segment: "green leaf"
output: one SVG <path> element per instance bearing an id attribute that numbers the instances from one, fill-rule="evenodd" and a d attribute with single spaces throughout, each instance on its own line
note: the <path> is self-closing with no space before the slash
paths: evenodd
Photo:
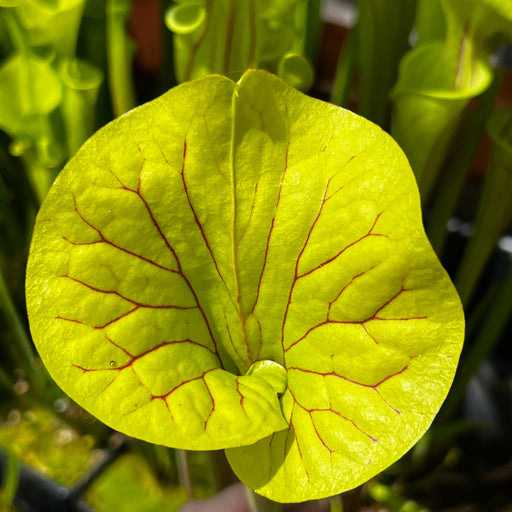
<path id="1" fill-rule="evenodd" d="M 252 362 L 247 351 L 236 294 L 233 253 L 225 248 L 232 246 L 229 224 L 233 191 L 229 171 L 233 82 L 219 77 L 173 90 L 171 94 L 107 126 L 76 155 L 53 188 L 39 216 L 30 266 L 29 303 L 37 309 L 31 313 L 34 338 L 41 340 L 40 351 L 54 377 L 81 404 L 114 428 L 153 442 L 194 449 L 216 449 L 253 442 L 287 426 L 281 414 L 275 390 L 264 379 L 243 375 Z M 54 343 L 73 332 L 74 344 L 63 344 L 54 355 Z M 60 298 L 50 306 L 40 295 L 42 283 L 47 282 L 47 300 L 56 294 Z M 215 191 L 220 200 L 215 203 L 205 204 L 207 191 Z"/>
<path id="2" fill-rule="evenodd" d="M 184 84 L 105 126 L 83 146 L 57 179 L 38 216 L 27 269 L 27 304 L 33 339 L 52 376 L 73 399 L 114 428 L 149 441 L 185 449 L 229 448 L 228 457 L 238 477 L 258 492 L 278 501 L 299 501 L 331 495 L 358 485 L 399 458 L 428 428 L 452 382 L 462 342 L 463 319 L 459 298 L 425 238 L 415 180 L 404 156 L 389 135 L 356 114 L 305 96 L 267 72 L 252 70 L 237 83 L 216 75 Z"/>

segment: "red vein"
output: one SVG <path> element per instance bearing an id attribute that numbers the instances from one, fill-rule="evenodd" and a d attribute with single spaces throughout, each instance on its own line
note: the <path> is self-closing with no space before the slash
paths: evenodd
<path id="1" fill-rule="evenodd" d="M 335 377 L 355 385 L 374 390 L 379 396 L 392 410 L 398 414 L 402 413 L 392 405 L 391 405 L 389 401 L 383 397 L 379 389 L 380 386 L 392 378 L 402 374 L 409 368 L 409 362 L 417 356 L 411 356 L 408 363 L 399 370 L 383 378 L 375 384 L 367 384 L 347 377 L 337 373 L 334 370 L 330 372 L 321 372 L 304 368 L 292 367 L 288 367 L 288 371 L 297 371 L 304 373 L 325 377 Z"/>
<path id="2" fill-rule="evenodd" d="M 375 268 L 375 266 L 373 266 L 368 269 L 352 277 L 352 279 L 344 286 L 333 300 L 329 302 L 328 310 L 328 314 L 327 318 L 329 318 L 330 317 L 331 309 L 333 305 L 341 296 L 346 290 L 349 286 L 351 286 L 354 282 L 355 281 L 365 275 L 366 273 Z"/>
<path id="3" fill-rule="evenodd" d="M 247 416 L 248 416 L 247 412 L 244 407 L 244 402 L 246 397 L 243 394 L 240 388 L 240 386 L 243 384 L 239 381 L 238 377 L 235 382 L 236 382 L 236 389 L 238 393 L 240 396 L 240 406 L 246 415 Z"/>
<path id="4" fill-rule="evenodd" d="M 100 238 L 100 240 L 89 242 L 76 242 L 71 240 L 65 236 L 61 237 L 69 243 L 76 246 L 83 246 L 104 243 L 113 247 L 114 248 L 148 263 L 168 272 L 177 273 L 177 271 L 162 265 L 148 258 L 122 247 L 107 239 L 104 235 L 101 230 L 96 227 L 85 218 L 78 208 L 75 196 L 73 194 L 74 210 L 83 222 L 97 233 Z"/>
<path id="5" fill-rule="evenodd" d="M 367 335 L 376 345 L 380 345 L 380 344 L 376 338 L 368 331 L 366 324 L 362 324 L 363 329 Z"/>
<path id="6" fill-rule="evenodd" d="M 221 360 L 216 340 L 205 312 L 201 305 L 196 292 L 189 280 L 183 271 L 180 261 L 177 254 L 167 238 L 155 217 L 149 204 L 142 194 L 141 189 L 141 177 L 145 159 L 143 159 L 139 172 L 139 177 L 137 189 L 132 189 L 126 186 L 111 169 L 110 171 L 115 178 L 119 183 L 122 189 L 137 195 L 143 203 L 146 210 L 161 239 L 174 258 L 178 268 L 177 272 L 181 275 L 193 296 L 198 309 L 204 321 L 210 337 L 214 345 L 217 356 Z"/>
<path id="7" fill-rule="evenodd" d="M 287 352 L 293 347 L 306 338 L 313 331 L 326 325 L 331 324 L 356 325 L 361 325 L 365 331 L 369 334 L 366 328 L 366 323 L 373 321 L 400 321 L 427 320 L 427 316 L 406 317 L 394 318 L 385 318 L 378 316 L 381 311 L 395 300 L 401 294 L 408 291 L 413 291 L 403 287 L 403 284 L 399 291 L 389 299 L 372 314 L 366 319 L 357 321 L 337 320 L 333 320 L 330 318 L 331 308 L 334 302 L 340 295 L 332 301 L 329 304 L 326 320 L 308 329 L 304 335 L 295 341 L 284 350 L 284 354 Z M 357 278 L 361 277 L 364 273 L 355 276 L 344 288 L 345 289 Z M 373 336 L 369 335 L 374 342 L 378 343 Z"/>
<path id="8" fill-rule="evenodd" d="M 328 196 L 326 200 L 329 200 L 336 195 L 344 188 L 360 177 L 361 176 L 355 176 L 350 180 L 342 185 L 337 189 L 330 195 Z M 331 179 L 335 177 L 344 170 L 345 167 L 358 156 L 359 156 L 360 152 L 358 154 L 351 156 L 339 169 L 332 177 Z"/>
<path id="9" fill-rule="evenodd" d="M 293 432 L 293 434 L 297 448 L 300 459 L 303 461 L 303 468 L 306 474 L 308 481 L 311 481 L 307 466 L 304 462 L 304 459 L 295 427 L 293 420 L 294 410 L 295 404 L 299 405 L 298 404 L 294 399 L 294 403 L 292 406 L 289 423 L 291 431 Z M 287 447 L 287 445 L 285 445 L 285 450 Z M 286 440 L 287 442 L 288 438 L 287 436 Z"/>
<path id="10" fill-rule="evenodd" d="M 259 334 L 260 332 L 259 341 L 259 345 L 257 351 L 256 360 L 259 360 L 260 358 L 263 342 L 263 338 L 262 327 L 260 321 L 255 317 L 254 317 L 258 326 Z"/>
<path id="11" fill-rule="evenodd" d="M 113 295 L 118 297 L 140 308 L 163 309 L 171 309 L 186 310 L 197 309 L 197 306 L 189 306 L 167 305 L 160 305 L 146 304 L 138 302 L 123 295 L 119 292 L 115 290 L 104 290 L 93 286 L 89 284 L 71 276 L 67 275 L 59 276 L 70 280 L 90 289 L 95 292 L 107 295 Z"/>
<path id="12" fill-rule="evenodd" d="M 240 243 L 243 239 L 245 235 L 246 234 L 252 219 L 255 207 L 255 205 L 257 194 L 258 187 L 258 183 L 257 181 L 254 188 L 253 197 L 253 198 L 251 206 L 251 210 L 247 222 L 242 230 L 241 234 L 238 241 Z"/>
<path id="13" fill-rule="evenodd" d="M 238 357 L 243 360 L 243 358 L 240 354 L 233 340 L 227 319 L 226 315 L 224 314 L 225 325 L 228 336 L 230 343 Z M 246 351 L 246 353 L 248 361 L 249 361 L 251 365 L 253 361 L 249 351 L 247 343 L 244 344 Z"/>
<path id="14" fill-rule="evenodd" d="M 59 315 L 54 318 L 57 320 L 61 320 L 79 324 L 99 330 L 105 329 L 107 327 L 125 318 L 140 309 L 140 306 L 135 306 L 135 307 L 113 319 L 108 321 L 104 324 L 98 325 L 91 325 L 84 322 L 80 320 L 64 317 Z"/>
<path id="15" fill-rule="evenodd" d="M 370 319 L 371 320 L 391 320 L 384 318 L 378 317 L 379 313 L 399 296 L 405 292 L 412 291 L 414 290 L 407 289 L 402 285 L 398 292 L 384 303 L 381 307 L 376 310 L 376 311 Z M 426 319 L 426 316 L 422 316 L 420 317 L 403 318 L 393 319 L 394 320 L 399 320 L 404 321 L 411 320 Z"/>
<path id="16" fill-rule="evenodd" d="M 138 354 L 133 354 L 125 348 L 114 341 L 109 336 L 105 336 L 108 342 L 120 350 L 129 357 L 129 360 L 125 363 L 121 365 L 112 365 L 113 361 L 111 362 L 111 366 L 103 368 L 86 368 L 76 364 L 72 363 L 73 366 L 85 372 L 110 371 L 119 372 L 127 368 L 133 368 L 133 364 L 138 360 L 152 353 L 165 347 L 182 344 L 189 344 L 197 346 L 206 350 L 216 357 L 219 362 L 220 362 L 216 353 L 210 348 L 194 340 L 189 339 L 166 341 L 165 340 L 158 344 Z"/>
<path id="17" fill-rule="evenodd" d="M 272 235 L 275 223 L 276 216 L 277 212 L 281 199 L 284 180 L 288 167 L 289 145 L 289 141 L 285 153 L 285 161 L 282 173 L 278 192 L 278 196 L 274 208 L 274 212 L 266 242 L 263 266 L 260 273 L 258 283 L 256 297 L 253 305 L 251 309 L 249 314 L 254 311 L 258 302 L 261 289 L 262 280 L 266 267 L 268 259 L 268 254 L 270 242 Z"/>
<path id="18" fill-rule="evenodd" d="M 291 285 L 285 310 L 281 330 L 281 344 L 284 352 L 284 332 L 285 326 L 288 316 L 289 308 L 292 300 L 292 296 L 296 283 L 298 279 L 298 269 L 300 261 L 307 245 L 310 239 L 312 233 L 320 217 L 324 206 L 326 202 L 326 196 L 327 192 L 331 179 L 329 179 L 326 185 L 323 196 L 320 208 L 310 228 L 305 241 L 298 256 L 296 261 L 293 281 Z"/>
<path id="19" fill-rule="evenodd" d="M 215 267 L 217 274 L 222 282 L 238 315 L 240 325 L 243 326 L 243 319 L 241 314 L 239 305 L 233 301 L 231 294 L 226 282 L 219 269 L 218 264 L 206 235 L 202 224 L 199 219 L 196 211 L 192 203 L 185 177 L 185 167 L 187 151 L 187 142 L 185 138 L 183 147 L 182 166 L 180 172 L 182 182 L 186 198 L 190 209 L 193 215 L 195 223 L 199 231 Z M 242 339 L 249 363 L 253 362 L 243 328 L 241 328 Z M 229 329 L 227 330 L 232 344 L 234 346 Z M 243 360 L 238 352 L 235 347 L 235 353 Z"/>
<path id="20" fill-rule="evenodd" d="M 201 375 L 191 378 L 181 382 L 169 391 L 161 395 L 152 395 L 152 399 L 165 399 L 175 392 L 180 388 L 188 384 L 202 379 L 206 387 L 208 387 L 205 381 L 205 376 L 213 371 L 218 370 L 218 368 L 213 368 L 203 371 Z"/>
<path id="21" fill-rule="evenodd" d="M 224 284 L 225 287 L 228 288 L 218 266 L 217 262 L 207 238 L 202 224 L 199 219 L 191 200 L 188 188 L 185 177 L 185 165 L 187 150 L 187 143 L 185 139 L 184 143 L 182 165 L 180 172 L 182 182 L 187 202 L 192 213 L 194 218 L 195 223 L 200 232 L 202 238 L 214 264 L 217 273 Z"/>
<path id="22" fill-rule="evenodd" d="M 307 412 L 316 434 L 319 440 L 325 448 L 329 451 L 331 455 L 336 451 L 331 449 L 327 444 L 320 434 L 313 418 L 313 413 L 325 412 L 334 414 L 350 424 L 357 430 L 362 434 L 372 441 L 373 443 L 378 442 L 378 439 L 371 435 L 360 427 L 354 420 L 345 416 L 331 407 L 323 409 L 319 408 L 308 409 L 297 400 L 291 389 L 290 392 L 294 401 L 300 408 Z"/>
<path id="23" fill-rule="evenodd" d="M 179 389 L 194 381 L 202 380 L 209 394 L 212 401 L 212 408 L 205 421 L 205 430 L 206 430 L 208 422 L 215 408 L 215 402 L 213 396 L 205 379 L 206 375 L 213 371 L 217 370 L 219 368 L 212 368 L 205 371 L 200 375 L 186 380 L 177 385 L 169 391 L 161 395 L 152 395 L 150 400 L 162 400 L 166 405 L 172 419 L 172 413 L 169 406 L 167 402 L 168 398 Z"/>
<path id="24" fill-rule="evenodd" d="M 377 234 L 373 232 L 378 221 L 383 212 L 381 212 L 377 215 L 373 224 L 367 233 L 356 240 L 352 242 L 346 246 L 340 251 L 337 254 L 320 264 L 306 272 L 303 273 L 297 277 L 297 279 L 302 278 L 312 273 L 326 265 L 334 261 L 347 251 L 350 248 L 359 243 L 363 240 L 371 236 L 379 236 L 383 237 L 388 238 L 388 236 L 383 234 Z"/>
<path id="25" fill-rule="evenodd" d="M 376 217 L 372 225 L 367 233 L 355 241 L 346 246 L 337 254 L 328 260 L 310 270 L 299 275 L 298 269 L 300 262 L 314 230 L 323 212 L 325 204 L 343 189 L 344 185 L 340 187 L 334 192 L 327 197 L 328 190 L 331 183 L 332 177 L 327 180 L 326 185 L 318 212 L 312 223 L 296 261 L 293 281 L 289 293 L 281 328 L 281 345 L 283 348 L 283 360 L 285 357 L 285 353 L 300 340 L 298 340 L 286 349 L 284 347 L 284 333 L 290 307 L 292 300 L 292 295 L 298 280 L 309 275 L 315 271 L 330 263 L 342 255 L 346 250 L 370 236 L 382 236 L 387 237 L 387 235 L 375 234 L 373 232 L 378 221 L 383 212 L 380 212 Z M 346 285 L 340 292 L 336 298 L 329 305 L 329 310 L 327 317 L 329 320 L 329 314 L 332 304 L 343 292 L 348 285 Z M 355 276 L 352 281 L 364 274 L 364 272 L 359 275 Z M 355 157 L 355 155 L 348 160 L 347 164 Z M 305 334 L 307 335 L 312 328 Z"/>
<path id="26" fill-rule="evenodd" d="M 210 397 L 212 403 L 212 407 L 209 414 L 204 423 L 204 431 L 206 431 L 208 424 L 209 421 L 215 409 L 215 400 L 211 391 L 203 377 L 203 381 Z"/>

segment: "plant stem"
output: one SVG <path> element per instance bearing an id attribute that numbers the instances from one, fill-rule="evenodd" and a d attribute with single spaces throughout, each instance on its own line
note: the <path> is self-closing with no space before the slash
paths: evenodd
<path id="1" fill-rule="evenodd" d="M 45 167 L 40 161 L 32 148 L 20 155 L 22 161 L 26 172 L 27 178 L 37 202 L 38 206 L 41 205 L 59 172 L 62 168 L 60 166 L 52 167 Z"/>
<path id="2" fill-rule="evenodd" d="M 474 311 L 468 326 L 468 335 L 475 331 L 476 324 L 480 323 L 481 327 L 468 353 L 459 367 L 452 389 L 439 415 L 439 421 L 449 421 L 464 395 L 468 382 L 477 370 L 480 364 L 488 355 L 496 344 L 499 338 L 512 314 L 512 260 L 507 276 L 497 291 L 493 288 L 488 293 Z"/>
<path id="3" fill-rule="evenodd" d="M 3 16 L 4 22 L 15 52 L 21 54 L 27 52 L 28 46 L 25 40 L 25 37 L 22 30 L 19 25 L 17 16 L 15 10 L 8 9 L 4 9 Z"/>
<path id="4" fill-rule="evenodd" d="M 126 32 L 126 23 L 130 10 L 130 3 L 126 0 L 108 0 L 106 7 L 107 37 L 107 50 L 110 91 L 114 115 L 119 116 L 135 107 L 137 103 L 134 90 L 132 74 L 132 67 L 133 45 Z"/>
<path id="5" fill-rule="evenodd" d="M 303 46 L 302 50 L 303 54 L 311 64 L 317 62 L 320 37 L 321 36 L 322 24 L 320 15 L 321 7 L 321 0 L 311 0 L 304 2 L 305 6 L 303 15 L 304 17 L 305 27 Z M 300 7 L 300 2 L 298 8 Z"/>
<path id="6" fill-rule="evenodd" d="M 2 388 L 7 391 L 12 392 L 13 388 L 13 384 L 11 380 L 3 368 L 0 367 L 0 388 Z"/>
<path id="7" fill-rule="evenodd" d="M 246 493 L 250 511 L 253 512 L 282 512 L 282 505 L 279 503 L 270 500 L 254 492 L 253 490 L 246 486 Z"/>
<path id="8" fill-rule="evenodd" d="M 213 490 L 217 493 L 221 491 L 238 480 L 234 476 L 230 466 L 226 459 L 223 449 L 209 452 L 209 458 L 212 484 Z"/>
<path id="9" fill-rule="evenodd" d="M 13 510 L 13 503 L 18 486 L 21 468 L 21 462 L 17 455 L 15 455 L 14 451 L 8 450 L 6 453 L 6 462 L 4 470 L 4 476 L 1 490 L 0 501 L 0 505 L 3 511 L 5 506 L 7 510 Z"/>
<path id="10" fill-rule="evenodd" d="M 175 451 L 179 481 L 181 485 L 185 491 L 189 500 L 194 498 L 192 486 L 187 451 L 185 450 L 176 449 Z"/>
<path id="11" fill-rule="evenodd" d="M 26 331 L 13 302 L 6 283 L 2 269 L 0 267 L 0 310 L 3 312 L 10 330 L 20 347 L 28 366 L 31 377 L 34 384 L 39 390 L 45 389 L 45 383 L 41 375 L 30 339 L 27 335 Z"/>
<path id="12" fill-rule="evenodd" d="M 501 286 L 492 306 L 487 309 L 487 317 L 475 341 L 475 343 L 464 365 L 464 372 L 471 376 L 477 368 L 480 362 L 488 355 L 498 339 L 512 313 L 512 265 L 505 279 Z"/>
<path id="13" fill-rule="evenodd" d="M 330 98 L 330 102 L 343 107 L 347 107 L 349 102 L 350 86 L 354 72 L 355 62 L 355 58 L 357 50 L 357 36 L 355 33 L 357 26 L 347 33 L 346 38 L 340 52 L 339 58 L 336 69 Z"/>
<path id="14" fill-rule="evenodd" d="M 11 192 L 5 179 L 4 175 L 16 176 L 17 169 L 14 169 L 10 156 L 5 149 L 0 143 L 0 169 L 2 169 L 2 173 L 0 173 L 0 224 L 5 233 L 1 240 L 3 246 L 0 250 L 0 258 L 6 258 L 6 252 L 4 248 L 23 248 L 25 243 L 23 230 L 18 222 L 18 218 L 9 206 L 12 200 L 7 199 L 12 196 Z M 22 199 L 18 193 L 15 200 L 25 203 L 26 198 Z"/>
<path id="15" fill-rule="evenodd" d="M 330 499 L 330 512 L 344 512 L 343 501 L 343 499 L 341 495 L 334 497 Z"/>
<path id="16" fill-rule="evenodd" d="M 408 41 L 414 19 L 416 4 L 415 0 L 358 0 L 357 4 L 359 12 L 357 24 L 358 46 L 358 68 L 360 79 L 358 106 L 358 113 L 387 129 L 389 124 L 389 93 L 397 79 L 399 61 L 409 46 Z"/>
<path id="17" fill-rule="evenodd" d="M 488 125 L 488 130 L 493 143 L 481 197 L 474 226 L 474 232 L 464 253 L 462 260 L 455 277 L 455 283 L 463 304 L 467 306 L 489 257 L 496 245 L 497 240 L 512 219 L 512 198 L 510 194 L 512 187 L 512 171 L 511 167 L 512 157 L 512 133 L 510 133 L 510 124 L 512 120 L 512 109 L 503 109 L 494 113 Z"/>
<path id="18" fill-rule="evenodd" d="M 342 504 L 342 510 L 345 512 L 359 512 L 361 509 L 361 491 L 362 487 L 360 486 L 352 490 L 347 492 L 343 493 L 340 497 Z"/>
<path id="19" fill-rule="evenodd" d="M 63 85 L 63 96 L 61 104 L 61 111 L 65 129 L 68 154 L 72 156 L 89 136 L 93 133 L 95 124 L 94 118 L 97 96 L 103 77 L 102 73 L 96 68 L 78 59 L 70 59 L 62 63 L 59 72 Z"/>

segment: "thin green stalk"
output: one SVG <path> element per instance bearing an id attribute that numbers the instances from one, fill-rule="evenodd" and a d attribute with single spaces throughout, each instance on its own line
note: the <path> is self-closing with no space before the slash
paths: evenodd
<path id="1" fill-rule="evenodd" d="M 13 254 L 15 250 L 22 249 L 26 255 L 32 233 L 34 221 L 37 211 L 38 203 L 22 161 L 9 154 L 3 144 L 0 144 L 0 167 L 4 176 L 0 176 L 0 214 L 4 220 L 3 222 L 5 235 L 2 242 L 4 247 L 9 248 L 9 254 Z M 15 194 L 12 184 L 3 177 L 15 178 Z M 8 258 L 7 253 L 2 247 L 0 251 L 0 257 Z M 18 209 L 20 204 L 23 209 Z M 16 201 L 16 210 L 14 203 Z"/>
<path id="2" fill-rule="evenodd" d="M 294 22 L 296 33 L 301 35 L 301 37 L 295 37 L 293 45 L 291 49 L 295 52 L 300 54 L 305 55 L 306 39 L 308 35 L 307 31 L 308 21 L 308 6 L 309 2 L 302 2 L 298 3 L 295 9 L 295 22 Z"/>
<path id="3" fill-rule="evenodd" d="M 6 456 L 6 461 L 4 469 L 4 476 L 1 489 L 2 493 L 0 497 L 0 505 L 2 505 L 2 509 L 11 510 L 18 486 L 21 464 L 20 459 L 11 451 L 7 451 Z"/>
<path id="4" fill-rule="evenodd" d="M 488 308 L 487 317 L 476 339 L 471 352 L 466 361 L 463 369 L 471 376 L 477 368 L 480 362 L 485 359 L 498 340 L 512 314 L 512 267 L 508 273 L 501 287 L 492 307 Z"/>
<path id="5" fill-rule="evenodd" d="M 70 59 L 62 64 L 60 68 L 60 77 L 64 85 L 63 90 L 63 98 L 61 104 L 61 111 L 64 124 L 67 147 L 69 155 L 73 155 L 88 137 L 93 133 L 95 124 L 95 109 L 98 92 L 104 76 L 97 68 L 77 59 Z"/>
<path id="6" fill-rule="evenodd" d="M 358 113 L 387 129 L 389 122 L 389 94 L 398 76 L 398 66 L 401 58 L 409 47 L 409 38 L 415 14 L 416 0 L 358 0 L 358 55 L 358 69 L 360 77 L 358 105 Z"/>
<path id="7" fill-rule="evenodd" d="M 449 420 L 458 406 L 464 395 L 468 382 L 478 369 L 479 365 L 490 353 L 498 341 L 512 314 L 512 264 L 507 275 L 497 292 L 492 288 L 476 309 L 468 326 L 468 334 L 475 330 L 475 324 L 480 324 L 481 327 L 467 355 L 460 366 L 454 384 L 445 404 L 439 415 L 439 420 Z M 480 322 L 484 317 L 483 326 Z"/>
<path id="8" fill-rule="evenodd" d="M 13 384 L 11 380 L 7 374 L 1 366 L 0 368 L 0 387 L 6 390 L 7 391 L 12 392 L 13 390 Z"/>
<path id="9" fill-rule="evenodd" d="M 0 269 L 0 303 L 1 309 L 8 323 L 11 332 L 19 343 L 26 359 L 32 369 L 36 370 L 37 367 L 34 354 L 31 343 L 26 333 L 25 328 L 17 312 L 6 284 L 2 269 Z"/>
<path id="10" fill-rule="evenodd" d="M 512 136 L 512 109 L 503 109 L 494 113 L 488 125 L 488 129 L 493 143 L 482 192 L 474 227 L 474 232 L 464 253 L 462 260 L 455 277 L 455 284 L 458 290 L 462 303 L 467 305 L 475 289 L 486 263 L 495 247 L 499 237 L 512 219 L 512 168 Z"/>
<path id="11" fill-rule="evenodd" d="M 26 52 L 28 47 L 22 30 L 19 25 L 15 10 L 11 9 L 4 9 L 3 16 L 9 37 L 13 45 L 14 50 L 18 53 L 22 53 Z"/>
<path id="12" fill-rule="evenodd" d="M 427 508 L 409 499 L 402 494 L 402 490 L 399 488 L 377 482 L 374 482 L 369 487 L 369 495 L 380 504 L 385 506 L 391 510 L 417 512 L 428 512 Z"/>
<path id="13" fill-rule="evenodd" d="M 307 58 L 310 63 L 315 63 L 317 60 L 320 39 L 322 27 L 322 21 L 320 16 L 321 6 L 321 0 L 309 0 L 305 2 L 307 11 L 304 13 L 305 19 L 305 30 L 303 48 L 303 55 Z"/>
<path id="14" fill-rule="evenodd" d="M 164 40 L 163 44 L 164 48 L 164 60 L 162 64 L 161 69 L 157 77 L 157 85 L 156 89 L 157 93 L 162 94 L 170 88 L 175 86 L 177 82 L 174 69 L 175 69 L 174 49 L 174 40 L 172 32 L 169 30 L 163 30 L 163 36 Z"/>
<path id="15" fill-rule="evenodd" d="M 7 247 L 14 248 L 23 247 L 24 243 L 23 235 L 18 224 L 18 220 L 9 207 L 8 200 L 10 193 L 4 179 L 2 174 L 0 174 L 0 225 L 4 231 L 5 235 L 2 241 Z M 11 160 L 4 147 L 0 143 L 0 169 L 6 174 L 15 175 Z M 0 257 L 5 255 L 2 248 L 0 251 Z"/>
<path id="16" fill-rule="evenodd" d="M 27 363 L 31 378 L 36 387 L 40 390 L 45 389 L 45 382 L 41 375 L 33 348 L 24 326 L 20 318 L 8 289 L 2 269 L 0 267 L 0 309 L 3 313 L 10 331 L 20 348 Z"/>
<path id="17" fill-rule="evenodd" d="M 159 474 L 163 474 L 167 476 L 174 475 L 176 468 L 176 459 L 174 455 L 174 450 L 171 449 L 165 446 L 148 443 L 140 443 L 140 446 L 144 447 L 144 457 L 149 460 L 152 460 L 154 466 Z"/>
<path id="18" fill-rule="evenodd" d="M 27 178 L 37 202 L 38 206 L 43 202 L 50 188 L 61 169 L 61 166 L 53 167 L 46 167 L 42 165 L 33 151 L 30 149 L 25 153 L 19 155 L 25 166 Z M 16 150 L 12 154 L 17 155 Z"/>
<path id="19" fill-rule="evenodd" d="M 347 107 L 349 103 L 350 88 L 355 68 L 357 48 L 357 36 L 355 32 L 358 28 L 354 28 L 347 33 L 346 38 L 340 52 L 339 58 L 336 69 L 330 98 L 330 102 L 343 107 Z"/>
<path id="20" fill-rule="evenodd" d="M 246 486 L 246 493 L 250 511 L 253 512 L 281 512 L 283 508 L 281 503 L 274 502 L 254 492 L 253 490 Z"/>
<path id="21" fill-rule="evenodd" d="M 176 449 L 175 451 L 179 481 L 181 486 L 185 491 L 189 500 L 193 499 L 194 495 L 191 481 L 190 470 L 187 451 L 185 450 Z"/>
<path id="22" fill-rule="evenodd" d="M 340 495 L 330 499 L 330 512 L 344 512 L 343 501 L 342 496 Z"/>
<path id="23" fill-rule="evenodd" d="M 434 249 L 438 255 L 442 255 L 447 233 L 446 227 L 448 222 L 453 215 L 470 169 L 473 162 L 485 129 L 485 123 L 491 112 L 503 80 L 503 73 L 497 73 L 492 84 L 481 96 L 475 109 L 464 121 L 457 137 L 457 141 L 445 164 L 434 199 L 427 227 L 427 233 Z"/>
<path id="24" fill-rule="evenodd" d="M 447 421 L 451 420 L 459 405 L 465 393 L 467 382 L 471 373 L 465 369 L 466 365 L 466 360 L 469 356 L 470 349 L 467 344 L 463 349 L 461 357 L 453 383 L 449 393 L 441 409 L 436 418 L 436 423 L 445 425 Z M 484 320 L 490 310 L 495 300 L 497 292 L 495 286 L 488 289 L 477 305 L 472 309 L 470 317 L 467 319 L 465 339 L 472 339 Z"/>
<path id="25" fill-rule="evenodd" d="M 346 492 L 341 495 L 340 497 L 342 504 L 342 509 L 346 512 L 359 512 L 361 509 L 361 494 L 362 486 L 355 487 L 356 488 Z"/>
<path id="26" fill-rule="evenodd" d="M 211 474 L 212 486 L 215 493 L 217 493 L 228 487 L 229 485 L 233 484 L 236 480 L 229 464 L 226 459 L 225 453 L 223 450 L 209 451 L 209 461 Z"/>
<path id="27" fill-rule="evenodd" d="M 135 95 L 132 74 L 132 67 L 133 45 L 127 34 L 126 27 L 126 21 L 130 11 L 130 4 L 128 0 L 108 0 L 106 7 L 107 41 L 107 51 L 110 93 L 113 107 L 114 115 L 119 116 L 135 107 L 137 103 Z"/>

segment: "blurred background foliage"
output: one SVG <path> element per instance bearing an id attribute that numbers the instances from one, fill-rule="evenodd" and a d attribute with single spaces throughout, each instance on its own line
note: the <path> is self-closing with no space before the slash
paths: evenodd
<path id="1" fill-rule="evenodd" d="M 512 0 L 33 0 L 0 0 L 0 449 L 0 510 L 41 510 L 19 500 L 27 466 L 46 479 L 48 492 L 59 492 L 78 508 L 78 498 L 96 511 L 174 511 L 192 496 L 205 499 L 233 481 L 233 475 L 225 471 L 222 454 L 180 452 L 130 439 L 109 430 L 65 397 L 48 376 L 31 342 L 24 306 L 24 270 L 35 214 L 57 174 L 88 136 L 113 118 L 161 94 L 179 82 L 210 73 L 223 73 L 236 81 L 247 67 L 264 67 L 304 92 L 361 113 L 392 134 L 406 152 L 417 178 L 421 194 L 426 230 L 438 255 L 454 279 L 466 309 L 467 335 L 459 372 L 443 409 L 423 439 L 399 462 L 361 488 L 330 504 L 331 510 L 448 511 L 512 511 L 512 356 L 508 342 L 512 328 L 512 72 Z"/>

